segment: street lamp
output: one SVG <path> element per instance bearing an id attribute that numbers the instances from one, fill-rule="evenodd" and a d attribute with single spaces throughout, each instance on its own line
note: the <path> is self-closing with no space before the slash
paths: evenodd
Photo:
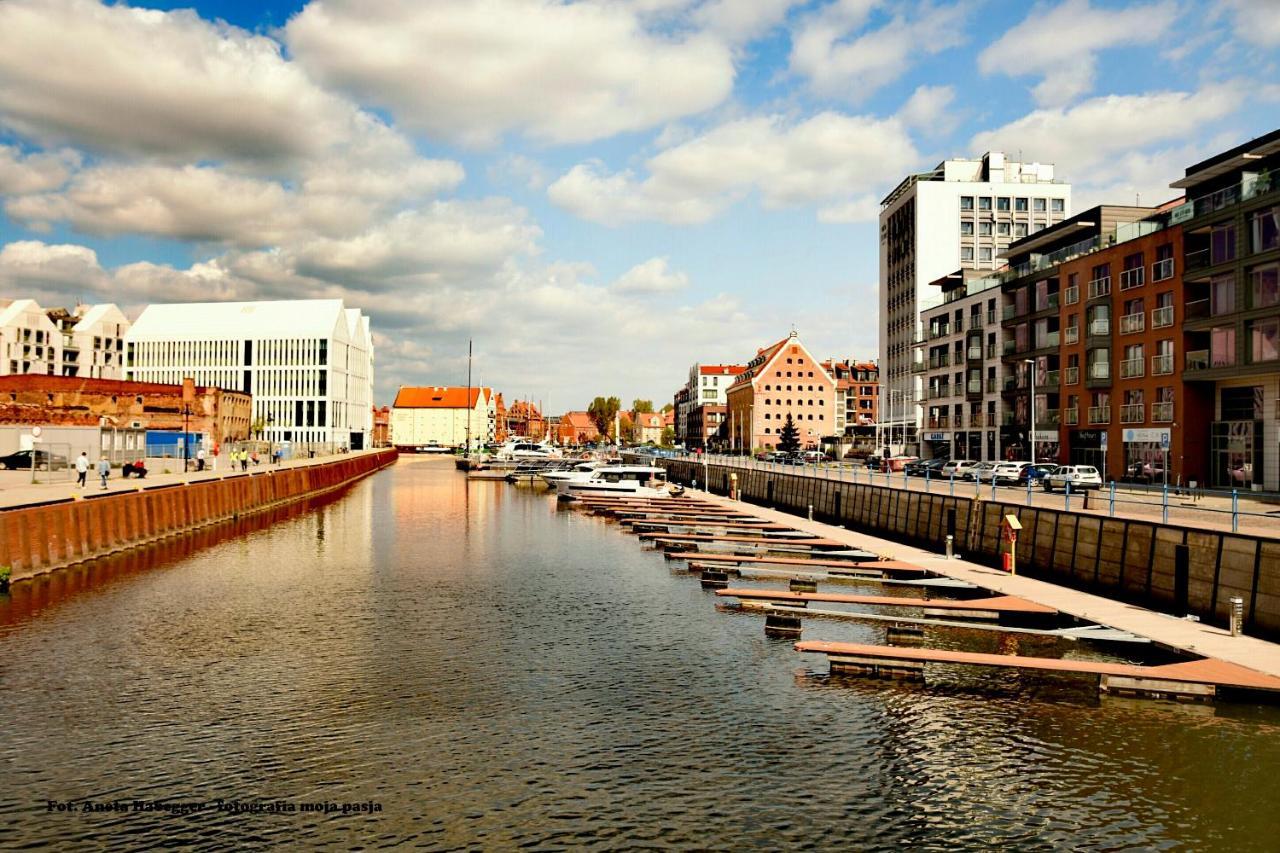
<path id="1" fill-rule="evenodd" d="M 274 418 L 273 414 L 268 414 L 265 419 L 266 429 L 269 435 L 274 422 Z M 274 438 L 270 436 L 269 440 L 269 454 L 273 462 L 277 462 L 274 451 Z"/>
<path id="2" fill-rule="evenodd" d="M 1022 359 L 1029 366 L 1030 392 L 1029 410 L 1030 424 L 1030 464 L 1034 465 L 1036 460 L 1036 452 L 1035 448 L 1036 434 L 1036 415 L 1035 408 L 1036 404 L 1035 389 L 1035 377 L 1036 359 Z"/>

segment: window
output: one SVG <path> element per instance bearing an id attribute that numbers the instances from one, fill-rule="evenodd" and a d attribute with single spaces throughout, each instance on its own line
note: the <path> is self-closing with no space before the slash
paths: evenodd
<path id="1" fill-rule="evenodd" d="M 1028 232 L 1027 225 L 1023 223 L 1015 223 L 1014 228 L 1014 236 L 1017 238 L 1026 237 Z"/>
<path id="2" fill-rule="evenodd" d="M 1280 358 L 1280 318 L 1270 318 L 1263 320 L 1257 320 L 1249 323 L 1249 333 L 1251 353 L 1251 361 L 1255 363 L 1262 362 L 1274 361 Z"/>
<path id="3" fill-rule="evenodd" d="M 1001 222 L 997 224 L 997 234 L 1003 236 L 1009 236 L 1011 232 L 1011 227 L 1009 222 Z"/>
<path id="4" fill-rule="evenodd" d="M 990 211 L 992 208 L 992 199 L 989 197 L 979 197 L 979 209 L 983 211 Z"/>
<path id="5" fill-rule="evenodd" d="M 1226 367 L 1235 365 L 1235 326 L 1212 328 L 1210 335 L 1210 354 L 1212 367 Z"/>
<path id="6" fill-rule="evenodd" d="M 972 221 L 963 221 L 960 223 L 961 235 L 964 236 L 972 236 L 974 233 L 974 226 Z"/>
<path id="7" fill-rule="evenodd" d="M 1232 313 L 1235 309 L 1235 282 L 1233 273 L 1213 277 L 1210 282 L 1210 291 L 1211 313 L 1215 316 Z"/>
<path id="8" fill-rule="evenodd" d="M 983 247 L 979 249 L 979 261 L 984 262 L 990 262 L 992 259 L 992 249 L 988 247 Z"/>
<path id="9" fill-rule="evenodd" d="M 1252 249 L 1255 253 L 1274 249 L 1280 246 L 1280 206 L 1276 206 L 1266 210 L 1258 211 L 1251 216 Z"/>
<path id="10" fill-rule="evenodd" d="M 974 209 L 974 198 L 971 196 L 960 196 L 960 209 L 963 210 L 970 211 Z"/>
<path id="11" fill-rule="evenodd" d="M 1046 199 L 1042 198 L 1033 199 L 1033 208 L 1034 212 L 1046 212 Z"/>
<path id="12" fill-rule="evenodd" d="M 992 234 L 993 223 L 987 221 L 979 222 L 979 236 L 991 236 Z"/>
<path id="13" fill-rule="evenodd" d="M 1051 200 L 1051 210 L 1055 213 L 1063 213 L 1065 210 L 1065 201 L 1062 199 L 1055 199 L 1057 198 Z"/>
<path id="14" fill-rule="evenodd" d="M 968 261 L 972 262 L 974 258 L 974 251 L 972 247 L 962 247 L 960 251 L 962 261 Z"/>
<path id="15" fill-rule="evenodd" d="M 1010 198 L 1006 197 L 1001 197 L 997 199 L 997 211 L 1008 212 L 1010 209 Z"/>
<path id="16" fill-rule="evenodd" d="M 1216 264 L 1234 260 L 1236 256 L 1235 229 L 1233 225 L 1216 226 L 1212 230 L 1210 248 L 1210 263 Z"/>
<path id="17" fill-rule="evenodd" d="M 1028 209 L 1028 199 L 1021 197 L 1015 199 L 1015 211 L 1020 212 L 1026 212 Z"/>
<path id="18" fill-rule="evenodd" d="M 1280 304 L 1280 265 L 1272 264 L 1251 270 L 1252 307 L 1256 308 L 1269 307 Z"/>

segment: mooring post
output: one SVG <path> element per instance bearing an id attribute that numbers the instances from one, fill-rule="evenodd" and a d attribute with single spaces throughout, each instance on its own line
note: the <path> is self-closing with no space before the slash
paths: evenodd
<path id="1" fill-rule="evenodd" d="M 925 472 L 925 483 L 926 487 L 925 489 L 926 493 L 930 493 L 930 472 L 926 467 Z"/>
<path id="2" fill-rule="evenodd" d="M 1065 481 L 1064 498 L 1064 505 L 1066 510 L 1070 511 L 1071 482 L 1068 480 Z"/>
<path id="3" fill-rule="evenodd" d="M 1163 485 L 1162 492 L 1162 522 L 1167 525 L 1169 521 L 1169 504 L 1168 506 L 1169 491 L 1167 483 Z"/>
<path id="4" fill-rule="evenodd" d="M 1186 616 L 1188 611 L 1189 587 L 1189 560 L 1190 550 L 1188 545 L 1179 544 L 1175 546 L 1174 586 L 1174 611 L 1177 616 Z"/>
<path id="5" fill-rule="evenodd" d="M 953 549 L 954 545 L 954 536 L 949 533 L 946 537 L 946 558 L 949 560 L 954 559 L 954 553 Z"/>
<path id="6" fill-rule="evenodd" d="M 991 498 L 992 502 L 995 502 L 997 497 L 996 490 L 996 484 L 993 473 L 992 477 L 991 492 Z"/>
<path id="7" fill-rule="evenodd" d="M 950 496 L 954 497 L 955 493 L 955 484 L 954 471 L 950 477 Z"/>
<path id="8" fill-rule="evenodd" d="M 1239 636 L 1242 630 L 1243 616 L 1243 597 L 1232 597 L 1229 599 L 1230 609 L 1230 630 L 1232 636 Z"/>
<path id="9" fill-rule="evenodd" d="M 1115 517 L 1116 493 L 1116 484 L 1114 480 L 1110 481 L 1109 498 L 1109 517 Z"/>
<path id="10" fill-rule="evenodd" d="M 813 505 L 808 503 L 808 520 L 813 522 Z"/>
<path id="11" fill-rule="evenodd" d="M 1232 532 L 1238 532 L 1239 528 L 1239 514 L 1238 493 L 1238 489 L 1232 489 L 1232 496 L 1231 510 L 1232 518 Z"/>

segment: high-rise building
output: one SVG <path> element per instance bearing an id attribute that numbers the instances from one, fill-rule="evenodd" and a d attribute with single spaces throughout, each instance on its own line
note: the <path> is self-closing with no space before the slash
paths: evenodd
<path id="1" fill-rule="evenodd" d="M 189 376 L 197 383 L 252 394 L 255 435 L 270 441 L 304 446 L 319 444 L 360 449 L 371 447 L 372 425 L 373 345 L 367 316 L 336 299 L 328 300 L 162 304 L 148 306 L 125 336 L 126 379 L 179 384 Z"/>
<path id="2" fill-rule="evenodd" d="M 921 306 L 937 293 L 929 285 L 955 270 L 996 270 L 1008 244 L 1063 220 L 1070 209 L 1070 185 L 1055 180 L 1052 164 L 1012 162 L 999 152 L 988 152 L 979 159 L 946 160 L 929 172 L 907 176 L 882 202 L 880 216 L 880 320 L 881 422 L 885 428 L 885 439 L 894 452 L 917 451 L 923 389 L 919 373 L 913 372 L 913 349 L 921 337 L 919 317 Z"/>

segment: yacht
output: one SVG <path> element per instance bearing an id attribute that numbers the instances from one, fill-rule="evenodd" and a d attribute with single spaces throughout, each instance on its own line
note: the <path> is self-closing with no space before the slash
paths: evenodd
<path id="1" fill-rule="evenodd" d="M 613 495 L 647 497 L 663 497 L 683 490 L 667 483 L 665 469 L 649 466 L 612 465 L 598 468 L 586 479 L 578 480 L 570 479 L 556 481 L 557 497 L 562 500 L 573 500 L 590 495 Z"/>
<path id="2" fill-rule="evenodd" d="M 560 450 L 544 442 L 540 443 L 521 439 L 515 439 L 507 442 L 495 451 L 494 456 L 502 460 L 521 460 L 556 459 L 561 457 Z"/>
<path id="3" fill-rule="evenodd" d="M 578 463 L 569 467 L 543 471 L 539 474 L 541 478 L 548 486 L 555 487 L 559 481 L 584 481 L 590 479 L 601 466 L 600 462 L 592 460 Z"/>

